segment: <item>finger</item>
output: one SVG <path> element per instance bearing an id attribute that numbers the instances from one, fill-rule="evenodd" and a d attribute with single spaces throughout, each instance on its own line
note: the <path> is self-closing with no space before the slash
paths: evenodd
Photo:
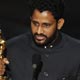
<path id="1" fill-rule="evenodd" d="M 6 65 L 5 67 L 4 63 L 1 63 L 0 66 L 0 75 L 3 75 L 5 71 Z"/>
<path id="2" fill-rule="evenodd" d="M 7 58 L 4 58 L 3 61 L 5 64 L 9 64 L 9 62 Z"/>

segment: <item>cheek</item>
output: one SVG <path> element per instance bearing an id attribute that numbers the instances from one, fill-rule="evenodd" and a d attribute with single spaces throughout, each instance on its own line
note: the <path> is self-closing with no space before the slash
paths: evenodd
<path id="1" fill-rule="evenodd" d="M 56 30 L 57 30 L 56 27 L 55 27 L 48 29 L 44 32 L 46 32 L 47 37 L 49 37 L 53 36 Z"/>
<path id="2" fill-rule="evenodd" d="M 31 30 L 33 34 L 36 32 L 36 28 L 32 25 L 31 26 Z"/>

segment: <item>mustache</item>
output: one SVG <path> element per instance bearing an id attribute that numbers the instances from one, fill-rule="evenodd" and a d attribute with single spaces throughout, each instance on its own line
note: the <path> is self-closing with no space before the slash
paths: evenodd
<path id="1" fill-rule="evenodd" d="M 35 32 L 34 37 L 38 36 L 42 36 L 47 38 L 47 36 L 41 33 L 41 34 L 36 33 Z"/>

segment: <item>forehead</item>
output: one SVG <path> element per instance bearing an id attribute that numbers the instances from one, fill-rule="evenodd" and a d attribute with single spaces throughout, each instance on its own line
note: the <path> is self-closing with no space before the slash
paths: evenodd
<path id="1" fill-rule="evenodd" d="M 35 9 L 32 16 L 33 19 L 46 20 L 54 20 L 55 19 L 51 12 L 50 11 L 46 11 L 40 12 L 39 10 Z"/>

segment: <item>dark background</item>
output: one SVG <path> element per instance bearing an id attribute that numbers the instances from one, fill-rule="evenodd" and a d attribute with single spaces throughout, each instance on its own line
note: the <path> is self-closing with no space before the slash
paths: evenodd
<path id="1" fill-rule="evenodd" d="M 27 21 L 29 12 L 28 14 L 29 9 L 28 11 L 27 6 L 27 0 L 0 0 L 0 24 L 3 34 L 6 39 L 9 39 L 13 37 L 21 34 L 27 31 L 28 30 L 28 26 Z M 73 37 L 78 38 L 76 39 L 80 39 L 80 27 L 79 29 L 80 25 L 80 19 L 79 21 L 80 17 L 80 8 L 79 10 L 80 5 L 80 1 L 78 0 L 65 0 L 66 4 L 64 5 L 66 5 L 65 10 L 65 23 L 63 29 L 62 27 L 62 31 L 68 34 Z"/>

